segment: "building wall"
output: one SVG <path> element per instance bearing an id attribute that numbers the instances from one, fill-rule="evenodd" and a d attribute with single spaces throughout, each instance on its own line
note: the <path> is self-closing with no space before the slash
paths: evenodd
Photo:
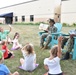
<path id="1" fill-rule="evenodd" d="M 66 0 L 68 1 L 64 1 L 62 2 L 61 13 L 61 22 L 72 24 L 72 23 L 76 23 L 76 0 Z"/>
<path id="2" fill-rule="evenodd" d="M 53 10 L 54 6 L 54 0 L 33 0 L 35 1 L 25 3 L 23 4 L 13 6 L 5 8 L 0 9 L 0 14 L 2 14 L 12 12 L 14 13 L 14 17 L 17 16 L 18 16 L 18 22 L 23 22 L 21 20 L 23 15 L 24 17 L 25 15 L 25 22 L 30 22 L 30 15 L 34 15 L 34 22 L 48 21 L 46 20 L 49 18 L 53 18 L 54 14 L 54 8 Z M 13 22 L 15 22 L 14 19 Z"/>
<path id="3" fill-rule="evenodd" d="M 30 15 L 34 15 L 34 22 L 39 22 L 43 21 L 46 22 L 48 18 L 54 18 L 54 14 L 56 10 L 54 10 L 55 8 L 55 4 L 58 4 L 56 2 L 58 1 L 55 0 L 34 0 L 31 2 L 27 2 L 26 4 L 26 2 L 21 4 L 9 6 L 10 7 L 0 8 L 0 14 L 2 14 L 12 12 L 14 13 L 13 20 L 14 23 L 15 21 L 15 16 L 18 16 L 18 22 L 22 22 L 22 16 L 25 16 L 25 22 L 30 22 Z M 67 23 L 71 24 L 76 22 L 76 0 L 68 0 L 66 1 L 62 1 L 61 8 L 61 22 L 64 23 L 64 22 Z M 4 24 L 4 19 L 0 19 L 0 23 L 2 21 Z"/>

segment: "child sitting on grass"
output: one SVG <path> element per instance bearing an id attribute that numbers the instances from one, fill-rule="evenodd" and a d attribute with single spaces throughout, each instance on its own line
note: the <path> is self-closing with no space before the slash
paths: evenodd
<path id="1" fill-rule="evenodd" d="M 15 72 L 12 74 L 6 65 L 5 66 L 3 62 L 4 62 L 3 52 L 1 50 L 0 52 L 0 75 L 19 75 L 19 73 L 17 72 Z"/>
<path id="2" fill-rule="evenodd" d="M 22 48 L 21 52 L 22 51 L 24 59 L 22 58 L 20 59 L 21 67 L 22 69 L 28 71 L 32 71 L 38 67 L 38 64 L 36 64 L 36 54 L 35 54 L 33 45 L 29 43 L 28 43 Z"/>
<path id="3" fill-rule="evenodd" d="M 10 29 L 8 30 L 4 30 L 1 26 L 0 29 L 0 45 L 4 39 L 5 40 L 9 43 L 11 43 L 11 39 L 9 38 L 8 37 L 9 32 L 10 33 L 12 29 L 11 25 L 8 25 Z"/>
<path id="4" fill-rule="evenodd" d="M 7 42 L 6 41 L 2 41 L 2 49 L 4 52 L 3 56 L 4 54 L 4 59 L 6 59 L 14 57 L 14 56 L 13 52 L 10 52 L 7 46 Z"/>
<path id="5" fill-rule="evenodd" d="M 21 43 L 20 45 L 18 41 L 19 37 L 19 33 L 16 32 L 15 34 L 12 42 L 13 42 L 13 46 L 12 46 L 11 50 L 16 50 L 20 48 L 22 48 L 22 47 Z"/>
<path id="6" fill-rule="evenodd" d="M 61 53 L 61 47 L 62 37 L 59 37 L 58 40 L 58 47 L 57 45 L 52 48 L 50 52 L 50 57 L 49 58 L 45 58 L 44 63 L 44 65 L 45 69 L 49 72 L 43 75 L 63 75 L 60 65 L 60 61 Z"/>

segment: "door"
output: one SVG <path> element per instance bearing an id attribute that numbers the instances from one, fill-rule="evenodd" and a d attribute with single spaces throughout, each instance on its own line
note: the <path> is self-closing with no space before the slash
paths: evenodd
<path id="1" fill-rule="evenodd" d="M 5 17 L 5 23 L 8 24 L 12 24 L 13 18 L 14 17 Z"/>

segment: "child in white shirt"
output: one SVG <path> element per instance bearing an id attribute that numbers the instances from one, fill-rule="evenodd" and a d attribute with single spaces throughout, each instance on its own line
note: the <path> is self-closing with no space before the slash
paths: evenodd
<path id="1" fill-rule="evenodd" d="M 32 71 L 38 67 L 38 64 L 36 64 L 36 54 L 35 54 L 33 45 L 29 43 L 28 43 L 22 48 L 21 52 L 22 51 L 24 59 L 22 58 L 20 59 L 21 67 L 22 69 L 28 71 Z"/>
<path id="2" fill-rule="evenodd" d="M 12 42 L 13 42 L 13 46 L 12 46 L 11 50 L 16 50 L 20 48 L 22 48 L 22 47 L 21 43 L 20 45 L 18 41 L 19 37 L 19 33 L 16 32 L 15 34 Z"/>
<path id="3" fill-rule="evenodd" d="M 58 45 L 54 46 L 51 50 L 50 53 L 50 57 L 49 58 L 45 58 L 44 63 L 44 67 L 47 71 L 48 69 L 48 73 L 44 75 L 63 75 L 60 65 L 60 61 L 61 53 L 61 47 L 62 37 L 59 37 L 58 40 Z"/>

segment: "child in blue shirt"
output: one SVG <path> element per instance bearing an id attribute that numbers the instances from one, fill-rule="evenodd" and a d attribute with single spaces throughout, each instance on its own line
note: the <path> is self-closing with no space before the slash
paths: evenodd
<path id="1" fill-rule="evenodd" d="M 17 72 L 15 72 L 12 74 L 8 68 L 4 63 L 3 65 L 4 58 L 3 57 L 3 53 L 4 52 L 0 51 L 0 75 L 18 75 L 20 74 Z"/>

